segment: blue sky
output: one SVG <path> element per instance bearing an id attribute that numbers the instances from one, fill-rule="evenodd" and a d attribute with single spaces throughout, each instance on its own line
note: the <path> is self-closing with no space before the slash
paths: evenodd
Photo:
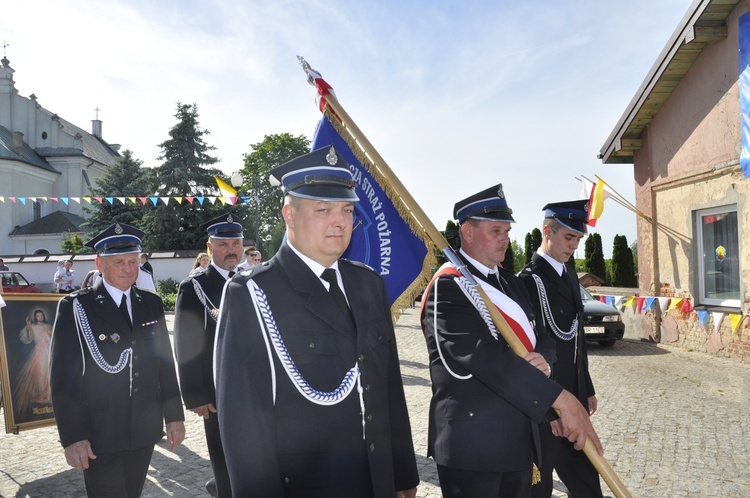
<path id="1" fill-rule="evenodd" d="M 159 144 L 168 138 L 177 102 L 197 103 L 202 127 L 211 131 L 207 139 L 221 160 L 218 166 L 229 174 L 242 167 L 242 154 L 268 134 L 287 132 L 311 136 L 320 115 L 295 55 L 302 55 L 333 86 L 343 106 L 438 228 L 443 228 L 457 200 L 501 182 L 516 220 L 512 234 L 521 244 L 526 233 L 540 224 L 543 204 L 579 198 L 580 187 L 577 176 L 600 176 L 634 203 L 632 165 L 603 165 L 596 155 L 692 1 L 688 0 L 545 0 L 521 2 L 491 1 L 269 1 L 242 0 L 196 1 L 45 0 L 7 3 L 0 19 L 0 41 L 5 40 L 18 92 L 25 97 L 34 93 L 42 106 L 87 130 L 98 106 L 105 140 L 131 150 L 147 167 L 158 164 Z M 635 215 L 608 200 L 597 228 L 609 258 L 614 234 L 625 234 L 631 243 L 635 238 Z"/>

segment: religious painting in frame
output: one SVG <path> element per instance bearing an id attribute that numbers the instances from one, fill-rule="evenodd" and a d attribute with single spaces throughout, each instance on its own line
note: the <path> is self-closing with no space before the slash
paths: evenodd
<path id="1" fill-rule="evenodd" d="M 2 388 L 2 405 L 4 414 L 6 433 L 17 433 L 22 430 L 27 430 L 56 424 L 51 399 L 49 376 L 49 364 L 52 330 L 59 300 L 64 296 L 60 294 L 38 294 L 4 293 L 0 295 L 5 302 L 5 306 L 0 309 L 0 384 Z"/>

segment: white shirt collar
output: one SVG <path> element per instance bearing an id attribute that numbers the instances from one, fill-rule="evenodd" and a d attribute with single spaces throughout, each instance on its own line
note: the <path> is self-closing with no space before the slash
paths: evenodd
<path id="1" fill-rule="evenodd" d="M 459 251 L 470 263 L 486 277 L 491 273 L 495 274 L 499 273 L 498 272 L 496 265 L 491 268 L 476 260 L 470 256 L 461 248 Z"/>
<path id="2" fill-rule="evenodd" d="M 288 245 L 321 281 L 328 290 L 329 283 L 320 278 L 320 276 L 327 267 L 320 264 L 303 254 L 293 246 L 291 242 L 287 239 L 286 242 Z M 336 270 L 337 279 L 339 283 L 339 287 L 343 290 L 343 283 L 338 267 L 338 259 L 329 267 Z"/>
<path id="3" fill-rule="evenodd" d="M 228 280 L 229 278 L 229 270 L 226 270 L 221 268 L 212 261 L 210 262 L 210 266 L 211 266 L 224 277 L 224 279 Z M 235 273 L 240 270 L 234 269 Z"/>
<path id="4" fill-rule="evenodd" d="M 116 305 L 119 306 L 121 302 L 123 294 L 128 297 L 127 302 L 128 309 L 132 311 L 130 295 L 129 288 L 128 291 L 123 291 L 107 283 L 105 279 L 101 278 L 106 290 L 109 294 L 114 300 Z"/>
<path id="5" fill-rule="evenodd" d="M 560 277 L 565 269 L 564 268 L 564 264 L 554 259 L 539 248 L 537 250 L 537 254 L 544 258 L 552 267 Z"/>

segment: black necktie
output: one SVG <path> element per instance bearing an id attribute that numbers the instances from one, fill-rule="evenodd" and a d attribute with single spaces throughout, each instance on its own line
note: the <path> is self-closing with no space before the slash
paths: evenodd
<path id="1" fill-rule="evenodd" d="M 323 271 L 321 278 L 329 283 L 329 293 L 344 314 L 348 317 L 352 324 L 354 324 L 354 319 L 345 297 L 341 289 L 338 284 L 336 273 L 336 269 L 328 268 Z"/>
<path id="2" fill-rule="evenodd" d="M 132 323 L 130 317 L 127 306 L 127 296 L 123 293 L 119 309 L 120 311 L 123 316 L 128 324 L 128 325 L 132 327 Z"/>
<path id="3" fill-rule="evenodd" d="M 228 274 L 228 278 L 230 279 L 234 276 L 236 272 L 234 271 L 229 271 Z"/>

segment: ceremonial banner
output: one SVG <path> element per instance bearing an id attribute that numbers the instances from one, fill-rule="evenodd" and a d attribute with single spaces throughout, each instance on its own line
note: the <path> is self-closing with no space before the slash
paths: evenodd
<path id="1" fill-rule="evenodd" d="M 424 270 L 430 271 L 431 264 L 427 260 L 428 252 L 425 243 L 415 235 L 375 178 L 369 173 L 344 139 L 335 128 L 328 117 L 324 115 L 318 127 L 312 143 L 312 151 L 333 144 L 336 149 L 348 163 L 356 184 L 356 192 L 361 202 L 355 203 L 355 227 L 349 247 L 344 254 L 345 258 L 362 262 L 375 270 L 385 279 L 388 289 L 391 306 L 403 295 L 405 301 L 412 301 L 425 282 L 419 278 Z"/>
<path id="2" fill-rule="evenodd" d="M 750 13 L 743 13 L 739 19 L 739 87 L 741 132 L 742 146 L 740 157 L 740 163 L 742 171 L 745 177 L 750 177 Z"/>

